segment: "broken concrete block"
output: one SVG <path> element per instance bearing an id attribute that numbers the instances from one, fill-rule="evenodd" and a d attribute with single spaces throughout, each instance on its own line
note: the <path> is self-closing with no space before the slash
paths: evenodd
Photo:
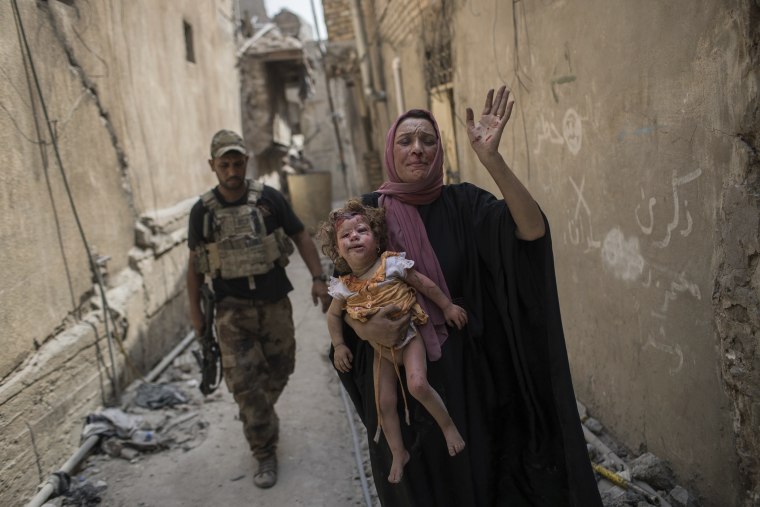
<path id="1" fill-rule="evenodd" d="M 675 485 L 675 477 L 669 465 L 664 461 L 650 453 L 646 453 L 630 461 L 630 470 L 633 478 L 647 483 L 658 490 L 670 491 Z"/>
<path id="2" fill-rule="evenodd" d="M 599 435 L 604 429 L 602 424 L 594 418 L 590 417 L 583 421 L 587 428 L 595 434 Z"/>
<path id="3" fill-rule="evenodd" d="M 670 498 L 674 506 L 681 507 L 697 507 L 698 504 L 695 498 L 684 488 L 678 485 L 676 485 L 669 493 Z"/>

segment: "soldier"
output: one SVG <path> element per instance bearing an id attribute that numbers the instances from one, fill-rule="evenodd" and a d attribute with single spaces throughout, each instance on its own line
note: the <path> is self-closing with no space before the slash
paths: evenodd
<path id="1" fill-rule="evenodd" d="M 248 159 L 242 138 L 233 131 L 221 130 L 213 136 L 209 164 L 220 184 L 203 194 L 190 212 L 188 242 L 190 250 L 187 279 L 192 324 L 198 336 L 203 336 L 205 323 L 200 301 L 205 274 L 212 279 L 216 305 L 216 329 L 226 384 L 238 405 L 245 436 L 259 465 L 253 481 L 260 488 L 271 488 L 277 480 L 278 417 L 273 408 L 295 367 L 295 343 L 291 304 L 287 294 L 293 289 L 284 268 L 295 245 L 312 275 L 312 298 L 315 305 L 321 300 L 323 312 L 329 305 L 326 282 L 316 248 L 310 236 L 282 194 L 273 188 L 245 178 Z"/>

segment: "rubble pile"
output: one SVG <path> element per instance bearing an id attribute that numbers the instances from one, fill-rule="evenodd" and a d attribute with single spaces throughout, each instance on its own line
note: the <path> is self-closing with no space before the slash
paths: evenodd
<path id="1" fill-rule="evenodd" d="M 667 463 L 649 452 L 636 456 L 618 442 L 608 433 L 600 422 L 589 415 L 585 406 L 577 402 L 579 414 L 582 422 L 584 435 L 599 489 L 605 507 L 645 507 L 649 506 L 670 507 L 700 507 L 697 498 L 682 486 L 677 484 L 673 472 Z"/>
<path id="2" fill-rule="evenodd" d="M 221 391 L 204 398 L 198 388 L 199 369 L 190 349 L 174 360 L 155 383 L 135 382 L 126 390 L 121 408 L 106 408 L 87 417 L 82 433 L 82 440 L 96 434 L 100 436 L 100 453 L 89 456 L 76 476 L 71 477 L 68 492 L 46 503 L 44 507 L 79 506 L 98 506 L 108 485 L 99 468 L 105 460 L 122 459 L 134 464 L 145 454 L 172 448 L 180 448 L 187 451 L 199 445 L 206 438 L 208 423 L 202 418 L 202 404 L 221 400 Z M 698 498 L 677 482 L 668 463 L 648 452 L 637 456 L 616 441 L 599 421 L 589 415 L 587 408 L 578 402 L 578 408 L 584 434 L 604 507 L 699 507 Z M 348 407 L 358 436 L 363 471 L 357 470 L 355 480 L 363 473 L 363 481 L 368 487 L 369 498 L 374 505 L 379 505 L 372 479 L 366 430 L 352 407 Z"/>
<path id="3" fill-rule="evenodd" d="M 202 417 L 201 405 L 221 399 L 221 393 L 217 392 L 204 398 L 198 388 L 199 369 L 192 353 L 192 347 L 175 359 L 154 383 L 136 381 L 124 392 L 121 407 L 106 408 L 87 416 L 81 436 L 83 441 L 93 435 L 100 435 L 99 453 L 91 454 L 82 465 L 80 472 L 72 478 L 68 490 L 60 496 L 47 502 L 43 507 L 77 506 L 86 507 L 100 504 L 102 495 L 108 486 L 107 481 L 100 477 L 101 471 L 99 465 L 110 459 L 123 459 L 133 464 L 138 462 L 143 454 L 179 447 L 186 452 L 202 443 L 206 436 L 208 424 Z"/>

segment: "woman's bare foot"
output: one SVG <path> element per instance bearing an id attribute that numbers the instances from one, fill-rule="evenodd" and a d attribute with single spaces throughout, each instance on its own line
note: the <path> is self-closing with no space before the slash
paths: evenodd
<path id="1" fill-rule="evenodd" d="M 404 450 L 403 455 L 399 457 L 394 455 L 388 479 L 389 483 L 399 483 L 403 476 L 403 469 L 405 465 L 406 465 L 410 458 L 408 451 Z"/>
<path id="2" fill-rule="evenodd" d="M 450 424 L 447 428 L 443 430 L 444 436 L 446 440 L 447 445 L 450 456 L 454 456 L 462 451 L 465 447 L 465 443 L 459 432 L 454 424 Z"/>

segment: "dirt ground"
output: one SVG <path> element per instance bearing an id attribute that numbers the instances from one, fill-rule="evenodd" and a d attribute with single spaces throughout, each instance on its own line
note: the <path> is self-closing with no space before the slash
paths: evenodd
<path id="1" fill-rule="evenodd" d="M 324 316 L 310 301 L 311 277 L 299 256 L 294 254 L 287 272 L 296 290 L 291 293 L 297 344 L 296 369 L 276 407 L 280 419 L 279 480 L 275 487 L 265 490 L 256 488 L 252 481 L 256 466 L 243 435 L 235 403 L 224 385 L 205 399 L 197 388 L 200 375 L 190 350 L 179 356 L 155 382 L 177 388 L 188 398 L 187 403 L 152 410 L 137 406 L 134 400 L 137 382 L 127 390 L 121 407 L 124 413 L 140 417 L 142 425 L 155 429 L 162 446 L 160 450 L 140 452 L 117 438 L 101 439 L 103 451 L 89 456 L 72 479 L 73 491 L 91 491 L 76 503 L 58 498 L 49 502 L 45 507 L 98 505 L 93 500 L 99 496 L 101 505 L 112 507 L 230 506 L 307 506 L 346 507 L 379 505 L 369 469 L 366 432 L 351 407 L 344 400 L 339 382 L 327 357 L 329 339 Z M 673 481 L 671 472 L 653 456 L 646 457 L 645 466 L 631 462 L 632 453 L 617 443 L 608 432 L 579 405 L 593 461 L 627 474 L 632 465 L 638 486 L 645 487 L 645 495 L 617 486 L 600 476 L 598 482 L 605 506 L 671 505 L 682 507 L 697 505 L 692 495 Z M 652 501 L 655 490 L 642 480 L 660 484 L 657 501 Z"/>
<path id="2" fill-rule="evenodd" d="M 256 466 L 243 435 L 235 403 L 224 385 L 215 393 L 204 400 L 197 387 L 198 372 L 189 353 L 179 357 L 156 382 L 171 381 L 192 399 L 188 403 L 156 411 L 127 407 L 129 413 L 141 412 L 146 419 L 160 419 L 164 428 L 175 425 L 161 437 L 168 440 L 168 448 L 154 452 L 115 457 L 100 453 L 89 457 L 74 481 L 87 481 L 100 487 L 101 505 L 154 507 L 165 506 L 347 506 L 367 505 L 354 450 L 354 442 L 337 378 L 325 357 L 330 340 L 322 312 L 312 305 L 310 296 L 311 278 L 299 255 L 293 255 L 287 270 L 295 289 L 291 294 L 296 328 L 297 350 L 296 369 L 276 407 L 281 423 L 279 452 L 279 482 L 272 489 L 262 490 L 253 485 L 252 478 Z M 359 442 L 364 445 L 360 457 L 366 467 L 366 435 L 359 433 Z"/>

